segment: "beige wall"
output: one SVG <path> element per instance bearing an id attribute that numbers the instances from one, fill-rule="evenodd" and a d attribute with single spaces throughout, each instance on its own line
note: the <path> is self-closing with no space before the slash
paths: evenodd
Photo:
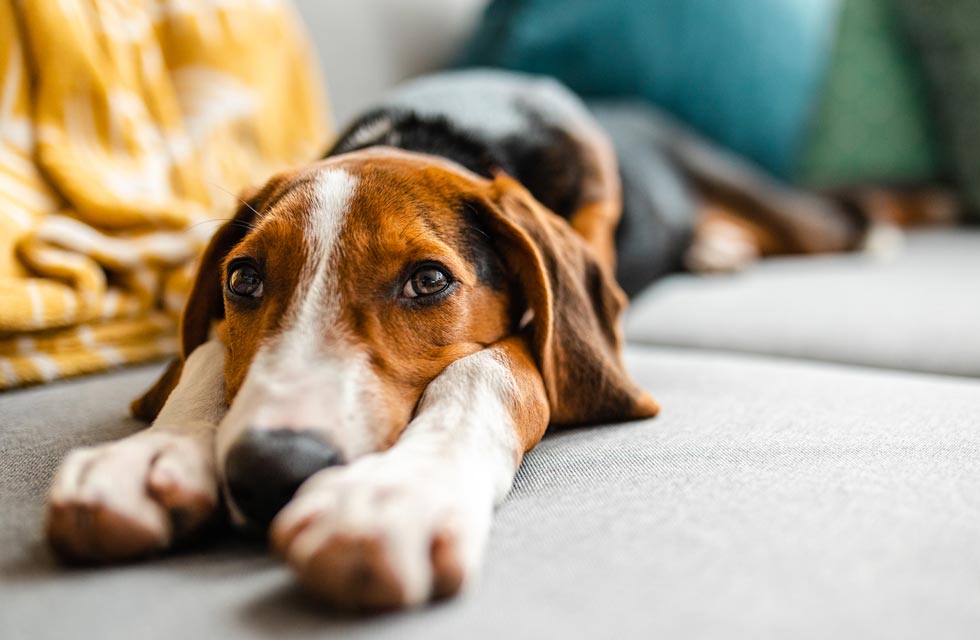
<path id="1" fill-rule="evenodd" d="M 342 127 L 356 113 L 367 106 L 387 88 L 398 81 L 445 64 L 472 27 L 487 0 L 294 0 L 318 49 L 322 68 L 326 78 L 337 127 Z"/>

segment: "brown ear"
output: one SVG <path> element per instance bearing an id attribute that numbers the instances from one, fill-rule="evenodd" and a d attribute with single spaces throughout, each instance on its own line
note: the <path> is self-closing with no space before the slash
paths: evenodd
<path id="1" fill-rule="evenodd" d="M 566 221 L 544 207 L 519 183 L 502 174 L 492 183 L 486 209 L 490 211 L 488 224 L 496 237 L 505 262 L 516 277 L 528 308 L 534 313 L 528 328 L 534 353 L 547 391 L 553 425 L 567 425 L 647 418 L 657 414 L 659 405 L 631 380 L 622 362 L 621 349 L 620 317 L 627 299 L 607 268 L 600 264 L 583 238 L 574 232 Z"/>
<path id="2" fill-rule="evenodd" d="M 183 363 L 194 349 L 208 340 L 213 322 L 224 319 L 224 309 L 220 265 L 224 258 L 236 244 L 242 240 L 254 221 L 260 204 L 261 194 L 252 191 L 242 196 L 242 204 L 232 219 L 224 223 L 212 237 L 199 262 L 195 280 L 182 314 L 180 324 L 180 353 L 170 364 L 157 382 L 146 392 L 131 403 L 130 408 L 133 416 L 150 422 L 156 417 L 179 380 Z"/>
<path id="3" fill-rule="evenodd" d="M 243 239 L 254 223 L 260 203 L 253 191 L 251 201 L 242 198 L 243 202 L 232 219 L 224 223 L 212 237 L 200 260 L 195 280 L 182 314 L 180 328 L 181 350 L 180 355 L 182 359 L 186 359 L 194 349 L 208 340 L 213 322 L 222 320 L 225 314 L 224 309 L 223 284 L 220 274 L 222 261 L 234 247 Z"/>

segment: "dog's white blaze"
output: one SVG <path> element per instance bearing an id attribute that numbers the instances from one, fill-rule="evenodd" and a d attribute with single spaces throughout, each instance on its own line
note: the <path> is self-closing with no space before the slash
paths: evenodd
<path id="1" fill-rule="evenodd" d="M 351 201 L 357 188 L 358 179 L 341 169 L 323 171 L 316 179 L 316 204 L 307 219 L 307 234 L 309 260 L 304 269 L 294 295 L 292 325 L 287 329 L 287 333 L 303 332 L 310 334 L 336 318 L 339 311 L 336 293 L 337 280 L 330 267 L 335 265 L 336 245 L 345 223 Z"/>
<path id="2" fill-rule="evenodd" d="M 369 418 L 362 401 L 373 387 L 374 380 L 365 356 L 353 349 L 337 327 L 340 310 L 336 271 L 337 247 L 358 183 L 357 179 L 345 171 L 334 169 L 322 172 L 316 179 L 316 199 L 307 219 L 308 257 L 287 310 L 283 331 L 258 349 L 229 412 L 219 430 L 216 443 L 219 465 L 223 473 L 225 457 L 237 438 L 249 428 L 312 430 L 329 436 L 349 459 L 375 449 L 375 434 L 366 422 Z"/>

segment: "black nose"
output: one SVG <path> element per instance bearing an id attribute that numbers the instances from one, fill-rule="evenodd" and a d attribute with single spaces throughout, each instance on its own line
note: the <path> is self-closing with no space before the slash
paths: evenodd
<path id="1" fill-rule="evenodd" d="M 257 524 L 267 525 L 279 511 L 293 496 L 301 484 L 318 470 L 344 462 L 340 452 L 324 438 L 312 432 L 287 429 L 263 430 L 251 429 L 238 439 L 229 451 L 225 466 L 225 476 L 231 496 L 235 504 L 250 521 Z"/>

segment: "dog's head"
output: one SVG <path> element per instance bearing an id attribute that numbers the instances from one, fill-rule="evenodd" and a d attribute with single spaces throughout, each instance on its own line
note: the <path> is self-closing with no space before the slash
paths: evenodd
<path id="1" fill-rule="evenodd" d="M 279 466 L 300 481 L 321 466 L 350 460 L 392 445 L 409 422 L 425 387 L 449 364 L 515 333 L 526 332 L 548 395 L 552 424 L 571 424 L 645 417 L 656 412 L 656 405 L 630 381 L 621 364 L 618 318 L 626 300 L 606 269 L 597 263 L 584 241 L 512 179 L 502 175 L 490 181 L 435 157 L 387 149 L 373 149 L 342 155 L 276 177 L 250 198 L 214 237 L 204 256 L 182 320 L 182 351 L 185 358 L 216 329 L 227 347 L 226 394 L 231 407 L 218 433 L 218 458 L 228 481 L 268 465 L 268 456 L 284 458 Z M 255 510 L 256 520 L 269 518 L 279 504 Z M 305 437 L 282 439 L 280 433 Z"/>

